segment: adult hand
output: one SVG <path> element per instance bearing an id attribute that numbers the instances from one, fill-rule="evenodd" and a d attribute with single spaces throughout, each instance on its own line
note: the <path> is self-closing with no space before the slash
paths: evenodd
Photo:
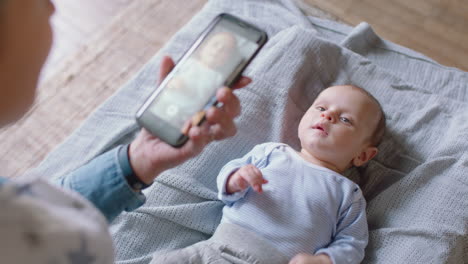
<path id="1" fill-rule="evenodd" d="M 253 165 L 249 164 L 249 165 L 244 166 L 239 169 L 229 176 L 226 185 L 226 193 L 230 194 L 241 191 L 245 189 L 249 186 L 252 186 L 253 189 L 261 194 L 263 192 L 262 185 L 269 182 L 263 178 L 263 175 L 259 169 Z"/>
<path id="2" fill-rule="evenodd" d="M 129 151 L 129 158 L 131 166 L 137 176 L 144 182 L 148 184 L 152 182 L 162 172 L 178 165 L 200 153 L 207 144 L 214 140 L 219 140 L 236 135 L 237 130 L 233 119 L 240 114 L 240 104 L 239 100 L 233 93 L 231 89 L 224 87 L 217 91 L 216 97 L 218 101 L 222 103 L 222 107 L 211 107 L 206 113 L 206 121 L 200 126 L 191 126 L 188 133 L 189 140 L 180 148 L 175 148 L 152 135 L 147 130 L 142 129 L 134 141 L 130 144 Z M 175 65 L 171 57 L 165 56 L 161 63 L 159 77 L 159 81 L 163 80 Z M 231 88 L 235 89 L 243 87 L 249 84 L 252 80 L 247 77 L 241 77 L 237 83 Z"/>
<path id="3" fill-rule="evenodd" d="M 290 260 L 289 264 L 332 264 L 332 262 L 329 256 L 325 254 L 311 255 L 312 254 L 300 253 L 296 255 Z"/>

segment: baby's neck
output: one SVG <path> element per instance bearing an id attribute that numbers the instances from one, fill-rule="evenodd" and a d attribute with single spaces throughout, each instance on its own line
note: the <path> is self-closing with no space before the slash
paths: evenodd
<path id="1" fill-rule="evenodd" d="M 318 159 L 310 154 L 304 149 L 301 149 L 301 150 L 299 153 L 300 156 L 308 162 L 312 163 L 312 164 L 327 168 L 328 169 L 332 170 L 340 174 L 344 173 L 336 166 L 335 165 L 325 161 Z"/>

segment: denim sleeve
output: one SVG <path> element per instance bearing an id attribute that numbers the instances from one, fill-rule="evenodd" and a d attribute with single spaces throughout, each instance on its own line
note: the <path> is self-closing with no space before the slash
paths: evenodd
<path id="1" fill-rule="evenodd" d="M 71 189 L 79 193 L 93 203 L 103 214 L 107 218 L 108 222 L 112 222 L 122 211 L 131 211 L 144 204 L 146 198 L 141 191 L 137 192 L 128 185 L 125 175 L 131 168 L 128 161 L 128 156 L 126 153 L 126 146 L 120 146 L 97 157 L 69 174 L 57 179 L 55 182 L 63 187 Z"/>
<path id="2" fill-rule="evenodd" d="M 8 181 L 8 178 L 0 177 L 0 185 Z"/>

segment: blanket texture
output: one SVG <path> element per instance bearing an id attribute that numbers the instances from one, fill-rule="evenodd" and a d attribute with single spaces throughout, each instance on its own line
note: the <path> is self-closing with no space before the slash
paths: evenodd
<path id="1" fill-rule="evenodd" d="M 132 213 L 124 213 L 112 223 L 111 230 L 114 236 L 118 263 L 148 263 L 154 251 L 184 247 L 210 237 L 219 223 L 223 203 L 217 200 L 216 177 L 219 170 L 229 160 L 240 157 L 257 144 L 269 141 L 285 142 L 298 150 L 297 126 L 301 117 L 322 89 L 336 84 L 352 84 L 365 88 L 381 102 L 387 117 L 388 128 L 378 156 L 364 168 L 352 171 L 347 175 L 360 184 L 368 201 L 368 216 L 370 239 L 364 263 L 468 263 L 468 257 L 468 139 L 468 73 L 442 66 L 422 55 L 379 38 L 368 24 L 363 23 L 354 28 L 306 16 L 289 0 L 264 1 L 246 0 L 212 0 L 185 26 L 180 30 L 166 46 L 147 63 L 137 75 L 106 102 L 32 173 L 50 177 L 58 177 L 81 165 L 101 153 L 134 138 L 138 128 L 134 119 L 135 112 L 154 89 L 160 60 L 165 53 L 178 59 L 208 23 L 220 12 L 232 13 L 260 27 L 268 33 L 270 40 L 244 74 L 252 77 L 254 83 L 236 92 L 242 103 L 242 114 L 237 120 L 238 134 L 231 139 L 210 144 L 201 155 L 161 175 L 150 189 L 144 191 L 148 198 L 146 204 Z"/>

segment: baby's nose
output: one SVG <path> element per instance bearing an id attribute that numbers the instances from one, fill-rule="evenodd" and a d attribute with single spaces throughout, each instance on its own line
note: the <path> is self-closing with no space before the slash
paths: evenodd
<path id="1" fill-rule="evenodd" d="M 332 121 L 332 116 L 326 113 L 322 113 L 321 116 L 323 118 L 328 119 L 326 120 Z"/>

